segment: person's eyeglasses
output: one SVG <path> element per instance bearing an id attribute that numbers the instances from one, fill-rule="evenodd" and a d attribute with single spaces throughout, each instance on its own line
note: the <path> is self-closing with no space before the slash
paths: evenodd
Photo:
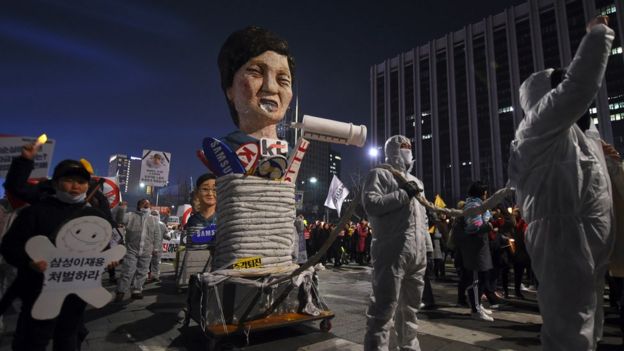
<path id="1" fill-rule="evenodd" d="M 201 188 L 198 190 L 202 193 L 206 193 L 205 194 L 211 193 L 216 194 L 217 192 L 216 188 Z"/>

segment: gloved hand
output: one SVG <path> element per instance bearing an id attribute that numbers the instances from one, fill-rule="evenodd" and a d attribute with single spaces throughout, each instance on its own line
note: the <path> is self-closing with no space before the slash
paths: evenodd
<path id="1" fill-rule="evenodd" d="M 415 181 L 410 181 L 401 185 L 400 188 L 404 190 L 408 195 L 410 199 L 414 197 L 419 193 L 421 192 L 421 189 L 420 189 Z"/>

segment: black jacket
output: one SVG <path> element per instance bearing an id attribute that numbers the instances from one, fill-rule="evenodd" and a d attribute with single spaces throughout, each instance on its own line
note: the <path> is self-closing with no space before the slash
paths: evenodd
<path id="1" fill-rule="evenodd" d="M 84 207 L 84 203 L 74 204 L 66 204 L 53 197 L 49 196 L 40 200 L 34 204 L 22 210 L 5 235 L 0 246 L 0 252 L 6 261 L 17 268 L 19 279 L 28 287 L 40 290 L 42 285 L 43 274 L 35 271 L 29 267 L 31 260 L 25 250 L 26 241 L 37 235 L 45 235 L 55 244 L 56 234 L 63 223 L 75 217 L 91 215 L 105 218 L 100 210 L 90 207 Z"/>
<path id="2" fill-rule="evenodd" d="M 480 272 L 489 270 L 493 268 L 492 259 L 490 251 L 488 234 L 490 230 L 490 225 L 483 225 L 477 233 L 469 234 L 465 232 L 465 222 L 463 217 L 455 221 L 453 229 L 453 235 L 456 243 L 457 249 L 460 253 L 462 258 L 463 268 L 467 270 Z"/>

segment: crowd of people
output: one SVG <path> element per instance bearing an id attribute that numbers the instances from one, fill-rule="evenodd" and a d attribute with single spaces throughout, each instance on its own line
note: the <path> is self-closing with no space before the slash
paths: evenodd
<path id="1" fill-rule="evenodd" d="M 535 292 L 538 283 L 531 269 L 530 258 L 526 250 L 525 235 L 527 224 L 522 217 L 519 209 L 510 204 L 507 208 L 497 207 L 486 213 L 477 230 L 471 232 L 461 229 L 466 225 L 463 218 L 450 218 L 443 214 L 428 213 L 428 227 L 426 240 L 427 264 L 425 276 L 425 289 L 422 308 L 429 309 L 436 307 L 430 285 L 430 280 L 448 282 L 452 280 L 447 276 L 447 265 L 454 265 L 457 281 L 457 306 L 473 307 L 474 297 L 487 299 L 491 308 L 499 308 L 503 299 L 515 298 L 525 300 L 524 292 L 529 291 Z M 370 250 L 373 233 L 366 218 L 356 223 L 350 221 L 338 234 L 334 242 L 321 260 L 321 264 L 336 267 L 349 264 L 369 266 L 371 262 Z M 318 252 L 337 225 L 317 219 L 306 224 L 304 231 L 308 258 Z M 476 182 L 468 201 L 486 195 L 485 184 Z M 473 311 L 476 319 L 493 320 L 490 314 L 477 312 L 476 305 Z M 472 295 L 466 291 L 477 280 L 478 293 Z M 459 209 L 463 208 L 466 201 L 461 201 L 456 205 Z M 476 270 L 480 279 L 474 279 L 473 274 Z M 513 293 L 509 294 L 511 285 Z"/>
<path id="2" fill-rule="evenodd" d="M 333 263 L 334 267 L 341 267 L 343 264 L 356 263 L 360 265 L 367 265 L 370 261 L 370 245 L 372 237 L 372 232 L 366 220 L 362 219 L 359 223 L 355 223 L 351 221 L 341 229 L 331 246 L 321 258 L 321 264 L 325 265 L 329 263 Z M 310 257 L 318 252 L 328 239 L 332 231 L 336 229 L 336 224 L 334 224 L 318 219 L 314 221 L 306 224 L 304 231 L 305 244 L 307 256 Z"/>

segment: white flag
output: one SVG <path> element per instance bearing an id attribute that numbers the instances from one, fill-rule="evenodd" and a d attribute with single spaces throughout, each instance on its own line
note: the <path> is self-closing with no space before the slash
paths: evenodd
<path id="1" fill-rule="evenodd" d="M 329 208 L 337 210 L 339 217 L 340 213 L 342 204 L 348 195 L 349 191 L 339 179 L 336 175 L 334 175 L 330 185 L 327 197 L 324 205 Z"/>

